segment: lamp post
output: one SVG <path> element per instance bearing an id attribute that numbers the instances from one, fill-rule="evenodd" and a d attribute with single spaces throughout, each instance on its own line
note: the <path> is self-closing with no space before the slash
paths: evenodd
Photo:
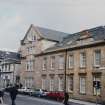
<path id="1" fill-rule="evenodd" d="M 1 67 L 0 69 L 0 89 L 1 87 Z"/>
<path id="2" fill-rule="evenodd" d="M 67 48 L 65 51 L 65 59 L 64 72 L 64 93 L 66 93 L 66 78 L 67 80 L 66 75 L 67 63 Z"/>

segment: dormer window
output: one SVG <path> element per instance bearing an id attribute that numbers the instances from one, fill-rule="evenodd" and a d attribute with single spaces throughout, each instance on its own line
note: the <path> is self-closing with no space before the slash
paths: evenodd
<path id="1" fill-rule="evenodd" d="M 88 31 L 83 31 L 80 33 L 80 37 L 77 41 L 78 44 L 81 45 L 87 44 L 94 41 L 94 40 L 91 35 Z"/>
<path id="2" fill-rule="evenodd" d="M 81 34 L 80 39 L 86 39 L 91 37 L 91 34 L 86 30 L 84 32 L 83 30 L 80 34 L 80 36 Z"/>

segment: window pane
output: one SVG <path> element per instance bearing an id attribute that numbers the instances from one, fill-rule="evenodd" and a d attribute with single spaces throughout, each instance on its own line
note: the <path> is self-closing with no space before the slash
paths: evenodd
<path id="1" fill-rule="evenodd" d="M 84 77 L 80 77 L 80 93 L 85 94 L 86 92 L 86 78 Z"/>
<path id="2" fill-rule="evenodd" d="M 99 66 L 101 63 L 101 52 L 102 51 L 98 50 L 96 52 L 95 50 L 94 59 L 94 65 L 98 66 L 97 65 Z"/>
<path id="3" fill-rule="evenodd" d="M 74 57 L 75 56 L 71 55 L 69 57 L 69 68 L 72 68 L 74 65 Z"/>
<path id="4" fill-rule="evenodd" d="M 46 70 L 47 66 L 47 58 L 44 58 L 43 61 L 43 70 Z"/>
<path id="5" fill-rule="evenodd" d="M 86 53 L 84 52 L 83 51 L 80 55 L 80 67 L 86 67 Z"/>
<path id="6" fill-rule="evenodd" d="M 100 88 L 96 90 L 95 86 L 94 88 L 93 86 L 93 94 L 96 95 L 100 95 L 101 93 L 101 89 Z M 101 83 L 101 77 L 97 76 L 94 76 L 93 79 L 93 81 L 100 81 Z"/>
<path id="7" fill-rule="evenodd" d="M 52 79 L 50 79 L 50 91 L 53 91 L 54 89 L 54 80 Z"/>
<path id="8" fill-rule="evenodd" d="M 51 59 L 51 69 L 54 69 L 55 67 L 55 56 L 52 56 Z"/>
<path id="9" fill-rule="evenodd" d="M 63 91 L 63 78 L 59 78 L 59 91 Z"/>
<path id="10" fill-rule="evenodd" d="M 59 69 L 63 69 L 64 67 L 64 56 L 59 56 Z"/>
<path id="11" fill-rule="evenodd" d="M 73 91 L 73 76 L 69 77 L 68 78 L 68 91 Z"/>
<path id="12" fill-rule="evenodd" d="M 46 90 L 45 89 L 46 83 L 46 79 L 42 79 L 42 89 Z"/>

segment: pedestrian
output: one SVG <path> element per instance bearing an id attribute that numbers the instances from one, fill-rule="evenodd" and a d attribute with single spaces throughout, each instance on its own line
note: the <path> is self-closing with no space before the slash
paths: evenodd
<path id="1" fill-rule="evenodd" d="M 18 89 L 17 85 L 14 86 L 9 89 L 9 90 L 12 103 L 12 105 L 17 105 L 15 103 L 16 97 L 18 93 Z"/>
<path id="2" fill-rule="evenodd" d="M 64 103 L 64 105 L 68 105 L 69 94 L 66 92 L 65 91 Z"/>
<path id="3" fill-rule="evenodd" d="M 3 90 L 0 90 L 0 103 L 3 104 L 3 97 L 4 93 Z"/>

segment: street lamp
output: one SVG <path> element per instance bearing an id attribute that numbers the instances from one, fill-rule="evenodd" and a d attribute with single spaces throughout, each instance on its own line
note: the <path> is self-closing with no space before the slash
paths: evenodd
<path id="1" fill-rule="evenodd" d="M 67 48 L 65 51 L 65 59 L 64 72 L 64 93 L 66 93 L 66 78 L 67 80 L 66 76 L 67 64 Z"/>
<path id="2" fill-rule="evenodd" d="M 1 87 L 1 67 L 0 69 L 0 89 Z"/>

